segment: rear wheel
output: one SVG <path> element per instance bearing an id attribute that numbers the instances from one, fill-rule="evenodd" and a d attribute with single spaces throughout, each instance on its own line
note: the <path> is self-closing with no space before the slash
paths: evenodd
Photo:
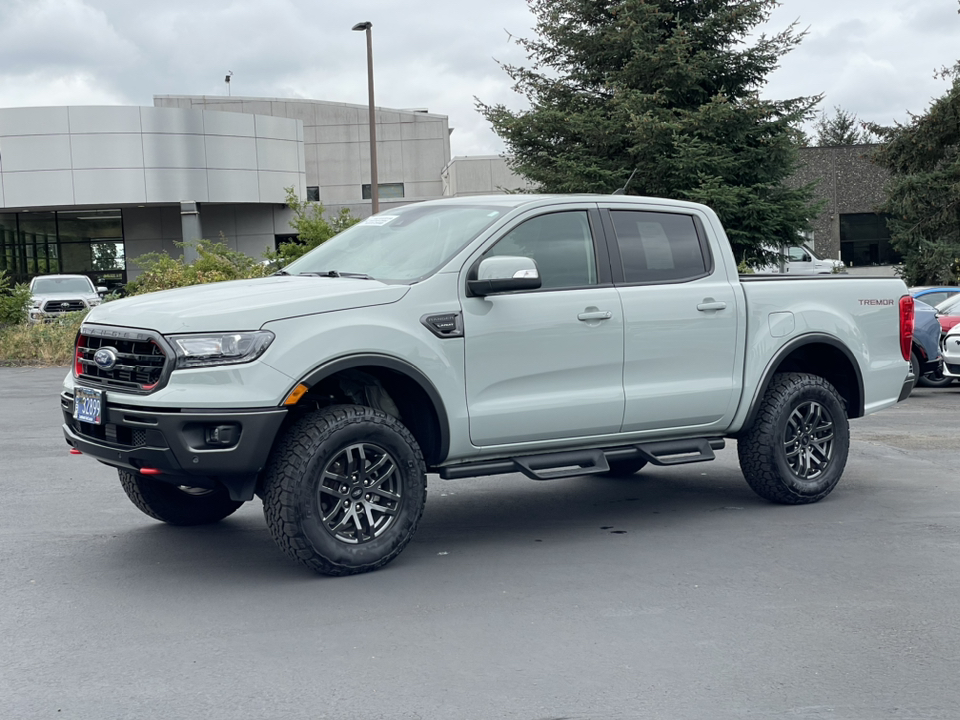
<path id="1" fill-rule="evenodd" d="M 849 449 L 849 425 L 844 405 L 835 388 L 822 377 L 801 373 L 786 373 L 776 375 L 764 395 L 756 419 L 738 440 L 738 453 L 742 471 L 750 487 L 763 498 L 782 504 L 803 504 L 816 502 L 830 493 L 839 481 L 844 469 Z"/>
<path id="2" fill-rule="evenodd" d="M 953 378 L 944 376 L 942 372 L 942 367 L 937 370 L 922 376 L 918 379 L 918 383 L 921 387 L 936 388 L 941 388 L 950 386 L 953 382 Z"/>
<path id="3" fill-rule="evenodd" d="M 209 489 L 175 485 L 123 470 L 118 470 L 121 484 L 129 499 L 143 512 L 149 516 L 172 525 L 188 526 L 215 523 L 236 511 L 244 502 L 231 500 L 226 488 Z"/>
<path id="4" fill-rule="evenodd" d="M 263 495 L 265 516 L 271 535 L 287 555 L 315 571 L 329 575 L 349 575 L 377 569 L 397 557 L 412 538 L 422 514 L 426 497 L 425 465 L 417 441 L 399 420 L 373 408 L 358 406 L 335 406 L 305 415 L 292 426 L 274 451 L 265 474 Z"/>
<path id="5" fill-rule="evenodd" d="M 911 355 L 910 360 L 911 372 L 914 378 L 912 387 L 911 388 L 916 386 L 921 376 L 920 369 L 920 361 L 915 350 L 910 353 Z"/>

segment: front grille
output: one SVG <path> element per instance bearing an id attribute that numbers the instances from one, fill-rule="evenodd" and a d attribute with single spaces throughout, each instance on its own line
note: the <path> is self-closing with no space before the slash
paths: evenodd
<path id="1" fill-rule="evenodd" d="M 75 373 L 79 379 L 90 385 L 134 392 L 149 392 L 155 389 L 163 377 L 167 361 L 165 353 L 156 340 L 141 332 L 134 331 L 128 332 L 120 331 L 112 332 L 109 336 L 84 326 L 77 339 Z M 116 358 L 116 363 L 111 369 L 104 369 L 96 364 L 94 357 L 100 348 L 110 348 Z"/>
<path id="2" fill-rule="evenodd" d="M 84 310 L 88 307 L 82 299 L 72 299 L 70 300 L 51 300 L 46 302 L 43 307 L 43 311 L 47 313 L 63 313 L 80 311 Z"/>
<path id="3" fill-rule="evenodd" d="M 73 421 L 72 425 L 77 433 L 89 439 L 108 442 L 115 445 L 133 448 L 144 447 L 147 443 L 147 435 L 145 430 L 138 428 L 132 428 L 111 423 L 100 425 L 95 425 L 83 422 Z"/>

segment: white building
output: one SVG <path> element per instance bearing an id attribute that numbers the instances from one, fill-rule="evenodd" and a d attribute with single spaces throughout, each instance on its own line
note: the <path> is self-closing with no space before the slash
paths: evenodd
<path id="1" fill-rule="evenodd" d="M 147 251 L 181 254 L 174 242 L 223 236 L 232 248 L 257 257 L 291 235 L 285 188 L 293 187 L 301 198 L 319 200 L 332 212 L 346 206 L 361 217 L 370 213 L 368 107 L 307 100 L 256 98 L 156 96 L 154 107 L 45 107 L 0 109 L 0 268 L 18 280 L 50 272 L 86 273 L 99 284 L 119 285 L 135 277 L 138 268 L 130 262 Z M 451 160 L 447 117 L 416 110 L 379 109 L 377 113 L 378 163 L 381 208 L 442 195 L 441 173 Z"/>

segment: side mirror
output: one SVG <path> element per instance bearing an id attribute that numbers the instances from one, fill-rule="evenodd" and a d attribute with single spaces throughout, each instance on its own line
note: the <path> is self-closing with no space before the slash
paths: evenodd
<path id="1" fill-rule="evenodd" d="M 475 269 L 475 278 L 468 280 L 468 288 L 472 294 L 481 297 L 498 293 L 537 289 L 541 287 L 542 283 L 535 261 L 531 258 L 519 256 L 496 256 L 482 259 Z"/>
<path id="2" fill-rule="evenodd" d="M 804 262 L 811 262 L 812 259 L 810 255 L 805 253 L 802 258 L 803 263 Z"/>
<path id="3" fill-rule="evenodd" d="M 108 288 L 103 286 L 97 286 L 96 289 L 97 293 L 102 297 L 104 295 L 108 292 Z"/>

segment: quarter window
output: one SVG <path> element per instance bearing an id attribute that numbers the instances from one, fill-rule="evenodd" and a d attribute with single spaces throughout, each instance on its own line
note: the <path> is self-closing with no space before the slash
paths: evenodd
<path id="1" fill-rule="evenodd" d="M 512 230 L 493 247 L 484 256 L 519 256 L 531 258 L 536 262 L 541 279 L 543 289 L 554 289 L 597 285 L 597 271 L 592 237 L 586 211 L 569 211 L 549 214 L 530 219 Z"/>
<path id="2" fill-rule="evenodd" d="M 676 282 L 694 279 L 706 275 L 708 264 L 692 216 L 657 212 L 623 211 L 610 211 L 617 238 L 626 283 Z"/>

